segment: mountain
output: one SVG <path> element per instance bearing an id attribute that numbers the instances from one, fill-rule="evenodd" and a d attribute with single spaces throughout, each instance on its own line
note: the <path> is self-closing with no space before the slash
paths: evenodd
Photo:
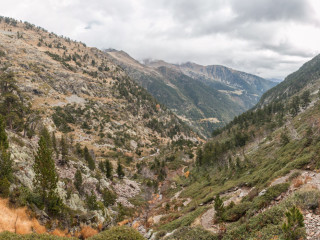
<path id="1" fill-rule="evenodd" d="M 306 63 L 297 71 L 287 76 L 284 81 L 279 84 L 277 88 L 274 88 L 266 92 L 261 98 L 258 105 L 260 106 L 268 104 L 270 102 L 277 100 L 282 101 L 294 95 L 299 92 L 303 89 L 308 86 L 313 86 L 313 89 L 318 89 L 318 81 L 320 74 L 320 56 L 318 55 L 310 61 Z"/>
<path id="2" fill-rule="evenodd" d="M 291 74 L 281 83 L 265 93 L 258 104 L 250 110 L 238 116 L 224 127 L 214 132 L 214 136 L 197 150 L 196 162 L 185 169 L 188 174 L 183 176 L 176 180 L 181 187 L 170 193 L 172 203 L 182 206 L 179 211 L 171 211 L 162 216 L 157 228 L 160 234 L 171 233 L 163 239 L 297 239 L 319 239 L 320 234 L 317 226 L 320 222 L 319 212 L 320 182 L 319 165 L 320 113 L 320 70 L 319 55 L 303 65 L 298 71 Z"/>
<path id="3" fill-rule="evenodd" d="M 233 117 L 250 108 L 256 103 L 264 92 L 276 84 L 253 75 L 237 71 L 221 66 L 203 66 L 192 63 L 188 63 L 179 65 L 167 63 L 163 61 L 155 61 L 145 60 L 143 64 L 131 57 L 126 53 L 122 51 L 110 50 L 105 50 L 111 60 L 115 61 L 126 71 L 129 76 L 146 89 L 159 101 L 165 105 L 196 130 L 204 136 L 209 136 L 213 129 L 224 125 L 233 119 Z"/>
<path id="4" fill-rule="evenodd" d="M 143 177 L 137 170 L 137 162 L 141 171 L 151 164 L 143 165 L 147 159 L 158 156 L 162 148 L 167 149 L 173 144 L 183 142 L 193 145 L 199 140 L 198 136 L 170 111 L 156 101 L 147 91 L 140 87 L 115 63 L 107 59 L 106 54 L 98 49 L 86 47 L 84 43 L 73 41 L 65 37 L 61 37 L 26 22 L 22 23 L 13 19 L 0 17 L 0 151 L 0 188 L 1 206 L 7 214 L 0 219 L 0 231 L 15 229 L 16 233 L 47 232 L 61 236 L 71 235 L 85 238 L 111 226 L 121 222 L 127 216 L 137 214 L 144 204 L 143 193 L 157 184 L 157 179 L 151 170 L 145 173 L 153 179 Z M 145 227 L 139 223 L 140 230 L 146 234 Z M 7 205 L 7 201 L 18 211 L 10 209 Z M 191 159 L 183 155 L 184 160 Z M 162 170 L 167 166 L 162 163 Z M 9 200 L 1 199 L 9 196 Z"/>

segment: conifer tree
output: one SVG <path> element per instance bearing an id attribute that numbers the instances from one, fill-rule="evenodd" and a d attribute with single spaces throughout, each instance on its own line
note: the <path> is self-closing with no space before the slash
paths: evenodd
<path id="1" fill-rule="evenodd" d="M 113 167 L 110 161 L 108 159 L 107 161 L 106 159 L 105 164 L 106 177 L 112 180 L 113 177 L 112 172 L 113 171 Z"/>
<path id="2" fill-rule="evenodd" d="M 102 196 L 103 198 L 103 202 L 105 207 L 109 207 L 109 206 L 114 204 L 116 200 L 116 195 L 108 189 L 105 189 L 103 192 Z"/>
<path id="3" fill-rule="evenodd" d="M 0 148 L 8 149 L 9 145 L 6 132 L 5 131 L 6 124 L 5 123 L 4 117 L 1 114 L 0 116 Z"/>
<path id="4" fill-rule="evenodd" d="M 82 174 L 80 169 L 77 169 L 77 170 L 75 174 L 75 180 L 74 184 L 79 193 L 82 194 L 82 189 L 83 189 L 82 185 L 83 183 Z"/>
<path id="5" fill-rule="evenodd" d="M 284 235 L 285 239 L 287 240 L 291 240 L 304 239 L 304 233 L 303 229 L 304 225 L 304 219 L 302 214 L 299 209 L 295 206 L 294 206 L 288 210 L 285 214 L 287 219 L 285 223 L 283 223 L 282 228 Z"/>
<path id="6" fill-rule="evenodd" d="M 48 149 L 52 150 L 52 140 L 49 132 L 47 128 L 45 127 L 43 127 L 40 133 L 40 134 L 44 139 L 44 141 Z"/>
<path id="7" fill-rule="evenodd" d="M 12 180 L 12 161 L 10 157 L 10 153 L 8 151 L 9 145 L 6 132 L 5 131 L 5 123 L 4 119 L 2 115 L 0 115 L 0 167 L 0 195 L 6 198 L 9 194 L 10 181 Z"/>
<path id="8" fill-rule="evenodd" d="M 105 171 L 105 166 L 104 162 L 100 161 L 98 165 L 99 168 L 102 173 L 106 172 Z"/>
<path id="9" fill-rule="evenodd" d="M 52 158 L 52 153 L 51 149 L 49 149 L 44 136 L 41 136 L 38 145 L 39 145 L 37 153 L 35 157 L 35 162 L 33 166 L 35 174 L 34 183 L 37 190 L 40 194 L 42 198 L 44 204 L 46 200 L 50 195 L 53 196 L 57 186 L 58 179 L 55 168 L 55 164 Z"/>
<path id="10" fill-rule="evenodd" d="M 84 152 L 84 157 L 88 164 L 88 166 L 90 170 L 94 170 L 95 168 L 95 163 L 90 153 L 89 152 L 88 148 L 85 145 Z"/>
<path id="11" fill-rule="evenodd" d="M 200 146 L 199 149 L 197 151 L 196 163 L 198 166 L 202 166 L 203 162 L 203 154 L 202 149 Z"/>
<path id="12" fill-rule="evenodd" d="M 51 140 L 52 144 L 52 145 L 53 150 L 57 153 L 57 149 L 58 151 L 57 146 L 57 142 L 55 134 L 55 132 L 52 132 Z"/>
<path id="13" fill-rule="evenodd" d="M 120 162 L 121 161 L 118 161 L 117 172 L 119 178 L 123 178 L 125 175 L 124 170 L 123 172 L 123 168 Z"/>
<path id="14" fill-rule="evenodd" d="M 68 161 L 68 148 L 65 136 L 62 136 L 61 138 L 60 145 L 62 158 L 61 161 L 62 165 L 66 164 Z"/>
<path id="15" fill-rule="evenodd" d="M 290 105 L 290 112 L 293 117 L 294 117 L 299 113 L 300 107 L 300 100 L 299 96 L 295 96 L 294 98 L 293 96 L 293 99 Z"/>
<path id="16" fill-rule="evenodd" d="M 216 195 L 215 200 L 214 198 L 214 203 L 215 213 L 216 211 L 215 216 L 215 221 L 218 223 L 222 221 L 222 216 L 225 210 L 224 207 L 223 202 L 219 195 Z"/>
<path id="17" fill-rule="evenodd" d="M 308 106 L 311 101 L 310 96 L 310 92 L 311 91 L 307 90 L 305 91 L 304 91 L 301 97 L 302 103 L 302 107 L 305 108 Z"/>
<path id="18" fill-rule="evenodd" d="M 8 126 L 11 129 L 22 130 L 24 123 L 23 115 L 24 111 L 24 107 L 22 102 L 20 98 L 21 94 L 18 88 L 16 80 L 14 79 L 14 75 L 11 71 L 10 73 L 4 73 L 0 75 L 0 97 L 1 101 L 0 106 L 0 113 L 4 115 Z"/>

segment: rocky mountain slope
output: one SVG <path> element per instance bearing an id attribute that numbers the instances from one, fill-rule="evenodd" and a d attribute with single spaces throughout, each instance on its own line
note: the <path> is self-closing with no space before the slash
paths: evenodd
<path id="1" fill-rule="evenodd" d="M 267 92 L 262 100 L 255 108 L 240 115 L 222 129 L 214 132 L 214 137 L 197 150 L 196 163 L 188 166 L 183 170 L 185 174 L 174 180 L 180 187 L 168 193 L 170 207 L 165 214 L 161 213 L 160 220 L 153 225 L 158 235 L 165 239 L 319 239 L 320 235 L 318 230 L 320 211 L 319 199 L 320 193 L 319 171 L 320 101 L 320 78 L 317 70 L 320 65 L 317 56 L 304 65 L 296 72 L 288 76 L 285 81 Z M 155 211 L 154 219 L 158 220 L 158 216 Z"/>
<path id="2" fill-rule="evenodd" d="M 181 64 L 181 65 L 170 64 L 163 61 L 153 61 L 145 60 L 143 64 L 130 57 L 128 54 L 122 51 L 110 50 L 106 50 L 107 54 L 115 61 L 135 80 L 146 89 L 159 101 L 167 106 L 183 120 L 203 135 L 209 136 L 213 129 L 224 125 L 240 113 L 254 106 L 264 92 L 276 84 L 272 82 L 253 75 L 237 71 L 221 66 L 203 66 L 192 63 Z"/>
<path id="3" fill-rule="evenodd" d="M 27 206 L 43 226 L 50 232 L 61 229 L 62 235 L 84 236 L 83 229 L 88 228 L 102 229 L 114 225 L 128 215 L 133 215 L 137 209 L 136 206 L 144 203 L 140 199 L 153 180 L 146 180 L 141 174 L 137 174 L 136 163 L 146 158 L 159 155 L 162 147 L 166 148 L 176 141 L 189 141 L 193 144 L 198 141 L 198 136 L 185 124 L 127 76 L 123 70 L 107 58 L 105 53 L 95 48 L 89 48 L 84 44 L 46 31 L 27 22 L 23 23 L 10 18 L 0 17 L 0 57 L 1 115 L 4 116 L 9 144 L 8 152 L 12 161 L 12 176 L 0 176 L 0 196 L 10 197 L 10 203 L 16 206 Z M 56 200 L 40 201 L 35 185 L 35 159 L 40 150 L 40 136 L 46 139 L 54 162 L 54 168 L 49 172 L 55 172 L 57 177 Z M 13 221 L 15 227 L 8 224 L 8 231 L 27 222 L 19 221 Z M 33 225 L 28 224 L 23 233 L 35 231 Z M 4 163 L 6 155 L 2 153 L 0 164 Z M 106 169 L 114 168 L 109 173 Z M 143 225 L 141 231 L 146 233 Z M 10 188 L 6 188 L 9 180 Z"/>

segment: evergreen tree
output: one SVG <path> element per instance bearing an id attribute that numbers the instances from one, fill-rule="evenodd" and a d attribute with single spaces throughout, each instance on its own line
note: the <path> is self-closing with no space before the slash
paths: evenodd
<path id="1" fill-rule="evenodd" d="M 60 143 L 61 153 L 62 158 L 61 160 L 61 164 L 63 165 L 67 163 L 68 161 L 68 148 L 66 140 L 66 138 L 67 137 L 63 136 L 62 135 Z"/>
<path id="2" fill-rule="evenodd" d="M 108 159 L 107 161 L 106 159 L 105 164 L 106 177 L 112 180 L 113 177 L 112 172 L 113 171 L 113 167 L 110 161 Z"/>
<path id="3" fill-rule="evenodd" d="M 97 198 L 94 192 L 92 190 L 90 197 L 88 194 L 86 200 L 87 207 L 91 210 L 99 210 L 99 206 L 97 202 Z"/>
<path id="4" fill-rule="evenodd" d="M 55 132 L 52 132 L 51 140 L 52 144 L 53 151 L 54 150 L 57 154 L 58 151 L 57 146 L 57 142 L 55 134 Z"/>
<path id="5" fill-rule="evenodd" d="M 21 130 L 23 129 L 24 122 L 23 118 L 24 108 L 23 104 L 21 100 L 20 92 L 17 86 L 17 82 L 14 78 L 14 75 L 11 71 L 10 73 L 4 73 L 0 75 L 0 91 L 1 95 L 0 96 L 1 100 L 0 109 L 0 113 L 4 115 L 6 119 L 8 125 L 10 129 Z"/>
<path id="6" fill-rule="evenodd" d="M 9 145 L 6 132 L 5 131 L 5 123 L 4 119 L 1 114 L 0 117 L 0 195 L 3 197 L 7 197 L 9 194 L 10 181 L 12 180 L 12 161 L 10 157 L 10 153 L 8 151 Z"/>
<path id="7" fill-rule="evenodd" d="M 35 157 L 35 162 L 33 166 L 35 174 L 34 183 L 35 186 L 42 198 L 43 203 L 51 196 L 53 196 L 57 186 L 58 179 L 55 168 L 55 164 L 52 158 L 52 151 L 48 147 L 48 145 L 45 140 L 44 136 L 41 136 L 38 145 L 39 145 L 37 153 Z"/>
<path id="8" fill-rule="evenodd" d="M 105 189 L 102 196 L 103 198 L 103 202 L 105 207 L 107 207 L 114 204 L 116 200 L 116 195 L 114 193 L 107 189 Z"/>
<path id="9" fill-rule="evenodd" d="M 280 142 L 282 146 L 283 146 L 287 145 L 290 141 L 289 137 L 288 136 L 286 130 L 285 131 L 281 133 L 280 138 Z"/>
<path id="10" fill-rule="evenodd" d="M 100 161 L 99 162 L 98 166 L 101 172 L 104 173 L 105 171 L 105 166 L 104 162 Z"/>
<path id="11" fill-rule="evenodd" d="M 288 210 L 285 214 L 287 218 L 285 223 L 283 223 L 282 228 L 284 235 L 285 239 L 288 240 L 293 240 L 304 239 L 304 233 L 303 229 L 304 225 L 304 219 L 302 214 L 299 209 L 295 206 L 294 206 Z"/>
<path id="12" fill-rule="evenodd" d="M 5 131 L 6 124 L 5 123 L 4 117 L 1 114 L 0 117 L 0 148 L 7 149 L 8 149 L 9 145 L 6 132 Z"/>
<path id="13" fill-rule="evenodd" d="M 43 127 L 40 133 L 40 134 L 44 139 L 44 141 L 48 149 L 52 150 L 53 144 L 52 145 L 52 140 L 49 132 L 47 128 L 45 127 Z"/>
<path id="14" fill-rule="evenodd" d="M 12 182 L 12 161 L 10 157 L 10 154 L 5 148 L 1 147 L 0 158 L 0 196 L 4 197 L 8 197 L 9 193 L 10 183 L 11 180 Z"/>
<path id="15" fill-rule="evenodd" d="M 84 157 L 88 164 L 88 166 L 90 170 L 94 170 L 95 168 L 95 162 L 92 157 L 90 153 L 89 152 L 88 148 L 85 145 L 84 152 Z"/>
<path id="16" fill-rule="evenodd" d="M 84 157 L 84 151 L 81 147 L 81 144 L 80 143 L 76 143 L 75 148 L 76 146 L 76 150 L 75 150 L 77 155 L 81 157 Z"/>
<path id="17" fill-rule="evenodd" d="M 222 220 L 222 216 L 225 210 L 222 199 L 221 199 L 219 195 L 216 195 L 215 200 L 214 198 L 214 203 L 215 213 L 216 211 L 215 215 L 215 219 L 216 223 L 220 223 Z"/>
<path id="18" fill-rule="evenodd" d="M 124 170 L 123 172 L 123 168 L 120 162 L 121 161 L 118 161 L 117 172 L 119 178 L 123 178 L 125 175 Z"/>
<path id="19" fill-rule="evenodd" d="M 299 96 L 295 96 L 294 98 L 293 96 L 293 99 L 290 105 L 290 112 L 293 117 L 297 115 L 299 113 L 300 107 L 300 100 Z"/>
<path id="20" fill-rule="evenodd" d="M 306 91 L 304 91 L 301 97 L 302 103 L 301 103 L 303 108 L 306 108 L 309 104 L 311 102 L 310 95 L 310 91 L 308 90 Z"/>
<path id="21" fill-rule="evenodd" d="M 202 166 L 203 162 L 203 154 L 202 149 L 200 146 L 197 151 L 196 163 L 198 166 Z"/>
<path id="22" fill-rule="evenodd" d="M 79 193 L 82 194 L 83 186 L 82 187 L 83 182 L 81 170 L 79 169 L 78 168 L 75 174 L 75 179 L 74 184 Z"/>

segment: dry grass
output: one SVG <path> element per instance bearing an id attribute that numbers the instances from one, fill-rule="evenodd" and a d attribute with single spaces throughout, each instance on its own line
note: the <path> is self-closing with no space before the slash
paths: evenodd
<path id="1" fill-rule="evenodd" d="M 46 232 L 46 228 L 39 223 L 36 219 L 32 218 L 31 219 L 27 213 L 27 209 L 25 208 L 19 208 L 13 209 L 8 206 L 8 200 L 6 199 L 0 199 L 0 210 L 1 214 L 0 221 L 0 232 L 6 231 L 13 232 L 20 234 L 26 234 L 34 232 L 32 231 L 39 233 L 44 233 Z"/>
<path id="2" fill-rule="evenodd" d="M 303 180 L 299 177 L 297 178 L 292 181 L 293 185 L 295 188 L 299 188 L 300 186 L 304 184 Z"/>
<path id="3" fill-rule="evenodd" d="M 88 226 L 84 226 L 84 228 L 83 226 L 80 233 L 81 235 L 81 237 L 85 239 L 93 236 L 97 234 L 98 234 L 98 230 L 91 228 L 93 227 Z"/>

